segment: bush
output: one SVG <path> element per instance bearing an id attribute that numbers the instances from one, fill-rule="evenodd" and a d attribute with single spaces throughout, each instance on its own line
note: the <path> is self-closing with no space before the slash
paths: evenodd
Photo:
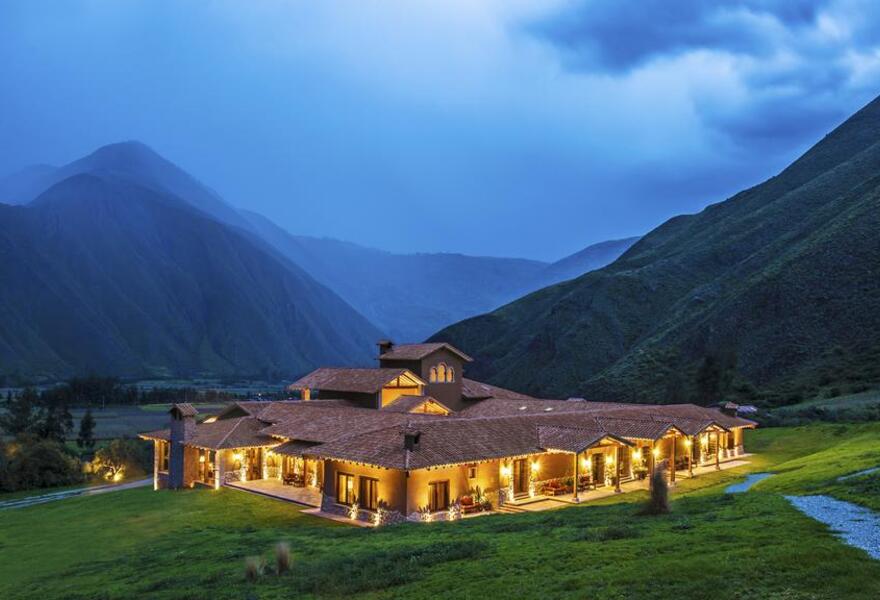
<path id="1" fill-rule="evenodd" d="M 644 507 L 640 514 L 645 515 L 657 515 L 669 513 L 669 506 L 668 487 L 665 476 L 665 471 L 661 469 L 657 469 L 651 476 L 652 487 L 649 501 Z"/>
<path id="2" fill-rule="evenodd" d="M 275 547 L 276 570 L 279 575 L 283 574 L 289 570 L 291 561 L 290 556 L 290 547 L 288 543 L 284 542 L 279 542 Z"/>
<path id="3" fill-rule="evenodd" d="M 117 481 L 125 476 L 145 475 L 152 467 L 152 455 L 150 451 L 149 443 L 138 440 L 128 439 L 118 439 L 111 441 L 109 445 L 96 451 L 92 466 L 93 471 L 109 480 Z"/>
<path id="4" fill-rule="evenodd" d="M 15 491 L 75 484 L 84 481 L 82 463 L 74 456 L 70 454 L 64 446 L 56 441 L 25 436 L 0 446 L 0 489 L 7 491 Z"/>
<path id="5" fill-rule="evenodd" d="M 264 573 L 265 563 L 261 556 L 250 556 L 245 559 L 245 579 L 250 582 L 255 582 Z"/>

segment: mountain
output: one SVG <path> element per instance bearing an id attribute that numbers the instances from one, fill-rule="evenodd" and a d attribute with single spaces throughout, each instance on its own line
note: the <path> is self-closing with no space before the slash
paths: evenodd
<path id="1" fill-rule="evenodd" d="M 90 372 L 130 377 L 252 375 L 293 377 L 321 364 L 370 364 L 378 331 L 341 299 L 274 251 L 170 194 L 130 182 L 114 171 L 100 170 L 64 178 L 25 206 L 0 206 L 0 374 L 51 379 Z"/>
<path id="2" fill-rule="evenodd" d="M 612 261 L 638 238 L 596 244 L 558 262 L 550 264 L 534 260 L 471 256 L 447 253 L 397 254 L 332 239 L 292 235 L 261 215 L 242 210 L 256 232 L 280 252 L 315 278 L 335 291 L 391 338 L 404 341 L 421 340 L 439 329 L 457 321 L 492 310 L 528 292 L 584 273 Z"/>
<path id="3" fill-rule="evenodd" d="M 623 239 L 605 241 L 591 245 L 575 253 L 561 259 L 547 266 L 542 275 L 544 286 L 581 276 L 586 273 L 603 267 L 613 262 L 641 238 L 636 236 Z"/>
<path id="4" fill-rule="evenodd" d="M 148 187 L 175 196 L 182 201 L 225 223 L 244 228 L 248 228 L 248 222 L 215 192 L 173 163 L 169 161 L 144 144 L 136 141 L 127 141 L 104 146 L 89 155 L 60 167 L 41 165 L 30 167 L 0 180 L 0 202 L 11 204 L 27 204 L 55 184 L 74 175 L 88 173 L 101 176 L 105 179 L 115 179 Z"/>
<path id="5" fill-rule="evenodd" d="M 549 396 L 584 396 L 592 399 L 642 402 L 677 401 L 687 397 L 705 403 L 736 393 L 770 404 L 794 402 L 802 397 L 868 387 L 880 383 L 880 205 L 880 102 L 878 98 L 858 112 L 777 176 L 693 215 L 675 217 L 645 236 L 611 265 L 573 280 L 543 289 L 493 312 L 458 323 L 434 335 L 432 339 L 451 342 L 477 359 L 468 374 L 506 387 Z"/>
<path id="6" fill-rule="evenodd" d="M 536 289 L 574 277 L 612 261 L 631 244 L 634 238 L 597 244 L 552 264 L 533 260 L 471 256 L 447 253 L 396 254 L 333 239 L 293 235 L 262 215 L 235 209 L 216 192 L 142 143 L 131 141 L 104 146 L 87 156 L 60 167 L 42 165 L 29 168 L 0 180 L 0 200 L 25 206 L 55 184 L 80 174 L 96 175 L 107 181 L 131 184 L 154 190 L 235 229 L 252 243 L 282 262 L 294 264 L 340 296 L 381 331 L 380 336 L 403 341 L 417 341 L 450 324 L 492 310 Z"/>

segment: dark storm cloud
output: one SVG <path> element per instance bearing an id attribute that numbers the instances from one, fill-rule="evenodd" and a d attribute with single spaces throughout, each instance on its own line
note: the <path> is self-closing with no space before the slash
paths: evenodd
<path id="1" fill-rule="evenodd" d="M 777 43 L 772 25 L 776 24 L 792 30 L 813 24 L 824 1 L 736 1 L 708 2 L 704 0 L 616 0 L 612 1 L 584 1 L 533 25 L 532 31 L 561 49 L 565 53 L 566 62 L 571 68 L 620 72 L 637 67 L 654 58 L 701 49 L 720 50 L 757 56 L 771 53 Z"/>
<path id="2" fill-rule="evenodd" d="M 880 7 L 874 2 L 818 0 L 783 1 L 753 0 L 704 1 L 618 0 L 612 2 L 582 1 L 530 26 L 531 33 L 558 50 L 563 65 L 571 72 L 623 77 L 665 62 L 680 61 L 683 69 L 691 68 L 687 57 L 703 56 L 703 66 L 712 75 L 711 60 L 717 63 L 716 73 L 730 72 L 731 93 L 727 94 L 713 88 L 718 82 L 710 77 L 703 87 L 697 80 L 693 89 L 693 107 L 709 129 L 722 134 L 739 147 L 764 150 L 800 144 L 827 130 L 847 115 L 849 107 L 867 99 L 878 92 L 877 72 L 865 72 L 866 61 L 876 57 L 880 43 Z"/>

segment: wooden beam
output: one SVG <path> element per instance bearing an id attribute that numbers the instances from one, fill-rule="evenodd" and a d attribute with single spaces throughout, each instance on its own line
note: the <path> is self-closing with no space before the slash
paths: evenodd
<path id="1" fill-rule="evenodd" d="M 715 469 L 720 471 L 720 435 L 716 430 L 715 435 L 716 441 L 715 464 Z"/>
<path id="2" fill-rule="evenodd" d="M 670 469 L 670 473 L 669 478 L 671 483 L 675 483 L 676 471 L 675 467 L 676 453 L 676 441 L 677 435 L 673 430 L 673 435 L 671 439 L 671 448 L 670 463 L 669 467 Z"/>

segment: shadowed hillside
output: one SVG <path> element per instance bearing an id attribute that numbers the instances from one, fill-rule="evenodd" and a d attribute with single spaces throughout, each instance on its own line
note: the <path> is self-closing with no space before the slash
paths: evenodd
<path id="1" fill-rule="evenodd" d="M 109 176 L 77 175 L 60 181 L 27 206 L 0 206 L 0 374 L 56 378 L 89 372 L 127 376 L 251 375 L 291 377 L 323 364 L 369 364 L 378 331 L 337 296 L 296 267 L 235 230 L 194 209 L 177 198 Z"/>
<path id="2" fill-rule="evenodd" d="M 880 162 L 880 100 L 872 101 L 779 175 L 695 215 L 676 217 L 649 233 L 613 264 L 574 280 L 543 289 L 491 313 L 456 324 L 436 334 L 433 339 L 449 341 L 477 358 L 469 374 L 502 385 L 550 396 L 585 395 L 593 399 L 643 402 L 693 400 L 705 403 L 727 394 L 772 403 L 794 402 L 836 385 L 856 390 L 880 383 Z"/>

